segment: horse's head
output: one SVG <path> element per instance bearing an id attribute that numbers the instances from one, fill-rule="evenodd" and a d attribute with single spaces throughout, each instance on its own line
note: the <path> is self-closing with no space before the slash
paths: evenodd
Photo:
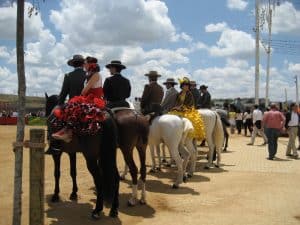
<path id="1" fill-rule="evenodd" d="M 45 111 L 46 109 L 46 116 L 48 117 L 51 113 L 51 112 L 53 109 L 58 103 L 58 95 L 54 95 L 48 96 L 46 92 L 45 94 L 46 102 Z"/>

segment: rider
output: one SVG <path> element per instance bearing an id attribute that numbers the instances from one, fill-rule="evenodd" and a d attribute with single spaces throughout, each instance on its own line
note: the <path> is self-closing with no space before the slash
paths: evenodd
<path id="1" fill-rule="evenodd" d="M 166 90 L 164 98 L 161 104 L 163 114 L 168 112 L 174 107 L 178 93 L 174 86 L 178 84 L 179 83 L 175 82 L 174 78 L 167 78 L 167 79 L 163 84 L 166 86 L 167 90 Z"/>
<path id="2" fill-rule="evenodd" d="M 204 124 L 201 116 L 194 106 L 194 101 L 193 96 L 190 90 L 190 81 L 187 77 L 183 77 L 185 78 L 179 80 L 182 91 L 178 94 L 175 105 L 172 110 L 172 111 L 168 112 L 171 114 L 178 115 L 186 118 L 190 120 L 192 123 L 194 127 L 194 133 L 191 135 L 199 141 L 204 140 L 205 136 Z"/>
<path id="3" fill-rule="evenodd" d="M 80 94 L 84 86 L 84 84 L 86 77 L 86 73 L 83 69 L 84 59 L 82 55 L 74 55 L 72 59 L 68 60 L 67 64 L 75 69 L 72 72 L 65 74 L 62 88 L 59 97 L 58 103 L 59 105 L 63 105 L 67 96 L 69 96 L 69 99 Z M 49 147 L 45 154 L 54 154 L 60 151 L 60 147 L 61 143 L 51 137 L 47 137 L 49 138 Z"/>
<path id="4" fill-rule="evenodd" d="M 127 101 L 126 102 L 126 98 L 130 97 L 131 91 L 131 87 L 130 82 L 128 79 L 121 75 L 121 71 L 126 68 L 121 62 L 121 61 L 114 60 L 110 62 L 112 63 L 106 65 L 106 68 L 108 68 L 110 72 L 111 76 L 105 80 L 103 88 L 104 92 L 104 97 L 107 101 L 107 103 L 106 107 L 110 108 L 121 107 L 129 107 L 129 105 Z"/>
<path id="5" fill-rule="evenodd" d="M 84 65 L 86 72 L 86 79 L 87 81 L 85 86 L 81 92 L 81 96 L 75 96 L 68 101 L 68 103 L 61 107 L 54 109 L 53 113 L 56 119 L 52 125 L 55 127 L 59 127 L 63 126 L 63 128 L 57 132 L 52 134 L 52 137 L 58 140 L 62 140 L 66 142 L 70 142 L 72 138 L 72 133 L 74 132 L 79 135 L 93 135 L 97 133 L 101 128 L 101 123 L 105 118 L 105 111 L 104 113 L 105 102 L 103 98 L 102 79 L 100 73 L 99 74 L 100 68 L 97 63 L 97 59 L 93 57 L 86 57 Z"/>
<path id="6" fill-rule="evenodd" d="M 160 105 L 164 94 L 163 87 L 157 83 L 157 78 L 162 76 L 156 72 L 158 71 L 151 71 L 148 73 L 144 75 L 147 76 L 149 80 L 149 84 L 145 85 L 141 101 L 141 112 L 145 115 L 152 112 L 156 111 L 156 110 L 161 108 L 161 106 Z"/>

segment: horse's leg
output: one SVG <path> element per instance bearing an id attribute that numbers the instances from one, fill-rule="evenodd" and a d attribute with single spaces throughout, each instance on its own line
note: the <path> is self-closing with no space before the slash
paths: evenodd
<path id="1" fill-rule="evenodd" d="M 211 136 L 213 135 L 206 135 L 208 136 L 207 141 L 209 149 L 208 158 L 208 163 L 205 167 L 205 169 L 208 169 L 214 164 L 212 163 L 213 159 L 213 155 L 215 150 L 215 146 L 213 142 Z"/>
<path id="2" fill-rule="evenodd" d="M 103 191 L 102 192 L 101 176 L 99 166 L 98 168 L 97 158 L 89 156 L 88 156 L 84 154 L 86 161 L 87 167 L 89 171 L 93 178 L 95 186 L 96 186 L 97 194 L 96 204 L 95 208 L 92 213 L 92 217 L 93 219 L 97 219 L 100 217 L 100 213 L 103 209 L 103 199 L 101 195 Z"/>
<path id="3" fill-rule="evenodd" d="M 156 169 L 156 163 L 155 159 L 154 146 L 153 144 L 149 144 L 150 151 L 151 155 L 152 165 L 150 172 L 154 173 Z"/>
<path id="4" fill-rule="evenodd" d="M 221 155 L 221 151 L 220 153 L 221 150 L 220 149 L 216 149 L 217 158 L 217 162 L 216 167 L 220 168 L 218 167 L 220 167 Z"/>
<path id="5" fill-rule="evenodd" d="M 78 189 L 76 177 L 77 173 L 76 172 L 76 153 L 69 153 L 68 156 L 69 154 L 70 164 L 70 175 L 72 179 L 73 185 L 72 193 L 70 195 L 69 199 L 72 200 L 77 200 L 78 198 L 77 193 Z"/>
<path id="6" fill-rule="evenodd" d="M 178 149 L 180 154 L 183 159 L 182 167 L 183 173 L 183 181 L 185 182 L 187 181 L 186 172 L 187 165 L 189 161 L 189 159 L 191 155 L 189 151 L 188 151 L 184 145 L 184 143 L 180 143 Z"/>
<path id="7" fill-rule="evenodd" d="M 188 178 L 192 177 L 194 172 L 195 172 L 196 163 L 197 155 L 197 150 L 195 149 L 194 142 L 191 138 L 187 138 L 185 144 L 187 148 L 190 153 L 191 157 L 190 158 L 190 162 L 189 166 L 188 175 L 187 173 Z"/>
<path id="8" fill-rule="evenodd" d="M 59 188 L 60 172 L 60 165 L 62 152 L 61 152 L 57 154 L 52 154 L 52 157 L 54 161 L 54 172 L 55 182 L 55 186 L 54 193 L 51 199 L 52 202 L 58 202 L 60 198 L 59 199 L 60 186 Z"/>
<path id="9" fill-rule="evenodd" d="M 141 193 L 140 205 L 141 204 L 146 204 L 146 151 L 147 145 L 142 143 L 139 143 L 137 147 L 138 152 L 140 161 L 140 173 L 141 177 L 140 178 L 142 182 Z"/>
<path id="10" fill-rule="evenodd" d="M 165 145 L 163 142 L 162 147 L 162 152 L 163 156 L 162 163 L 166 163 L 167 162 L 166 158 L 166 154 Z"/>
<path id="11" fill-rule="evenodd" d="M 128 165 L 130 174 L 131 174 L 132 180 L 132 196 L 128 201 L 128 206 L 132 206 L 136 205 L 137 201 L 137 176 L 138 170 L 135 164 L 133 157 L 133 147 L 129 148 L 125 148 L 123 147 L 121 148 L 125 159 L 126 164 Z"/>
<path id="12" fill-rule="evenodd" d="M 158 167 L 159 168 L 155 168 L 159 171 L 161 170 L 162 160 L 161 162 L 161 157 L 160 152 L 161 154 L 160 149 L 160 144 L 157 144 L 156 147 L 156 151 L 158 159 L 159 164 Z"/>
<path id="13" fill-rule="evenodd" d="M 118 216 L 119 202 L 119 182 L 116 183 L 116 188 L 113 199 L 112 204 L 112 206 L 109 213 L 109 216 L 114 218 Z M 117 173 L 116 176 L 119 176 Z"/>
<path id="14" fill-rule="evenodd" d="M 121 175 L 120 178 L 120 180 L 125 180 L 125 178 L 128 172 L 128 168 L 129 170 L 127 163 L 126 165 L 126 161 L 124 165 L 124 170 Z"/>
<path id="15" fill-rule="evenodd" d="M 178 148 L 179 144 L 177 143 L 168 143 L 168 145 L 167 145 L 170 151 L 171 156 L 175 161 L 178 171 L 177 178 L 175 182 L 172 187 L 172 188 L 176 189 L 179 188 L 179 183 L 180 185 L 183 181 L 183 161 L 179 154 Z"/>

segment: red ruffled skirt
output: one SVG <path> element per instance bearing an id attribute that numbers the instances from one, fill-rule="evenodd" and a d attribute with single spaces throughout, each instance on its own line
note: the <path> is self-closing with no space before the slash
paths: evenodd
<path id="1" fill-rule="evenodd" d="M 106 116 L 104 108 L 105 108 L 105 101 L 103 98 L 103 92 L 102 88 L 92 88 L 86 96 L 76 96 L 72 98 L 62 107 L 54 109 L 53 113 L 56 119 L 52 123 L 55 130 L 63 127 L 67 127 L 68 129 L 72 129 L 73 132 L 78 135 L 95 135 L 101 128 L 101 122 L 105 120 Z"/>

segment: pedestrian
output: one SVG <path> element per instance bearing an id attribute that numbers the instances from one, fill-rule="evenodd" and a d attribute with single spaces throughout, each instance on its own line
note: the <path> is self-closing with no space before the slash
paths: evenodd
<path id="1" fill-rule="evenodd" d="M 240 109 L 237 109 L 236 114 L 236 127 L 238 131 L 239 136 L 241 133 L 243 122 L 243 114 Z"/>
<path id="2" fill-rule="evenodd" d="M 293 102 L 290 106 L 290 110 L 286 115 L 286 119 L 285 128 L 286 128 L 289 135 L 289 139 L 286 151 L 286 156 L 291 156 L 297 158 L 298 158 L 298 155 L 296 147 L 295 142 L 298 132 L 299 120 L 298 105 L 297 105 L 294 103 Z M 291 151 L 293 151 L 293 154 L 291 154 Z"/>
<path id="3" fill-rule="evenodd" d="M 252 116 L 253 127 L 252 136 L 251 134 L 251 139 L 250 143 L 247 144 L 249 145 L 253 145 L 256 137 L 258 133 L 264 140 L 264 143 L 261 145 L 266 145 L 267 143 L 267 138 L 265 134 L 264 133 L 263 128 L 261 122 L 262 124 L 263 114 L 261 110 L 260 111 L 258 104 L 254 105 L 254 108 Z"/>
<path id="4" fill-rule="evenodd" d="M 243 113 L 244 132 L 244 135 L 247 136 L 247 131 L 251 132 L 250 133 L 250 137 L 252 135 L 253 127 L 252 118 L 252 114 L 249 108 Z"/>
<path id="5" fill-rule="evenodd" d="M 141 112 L 145 115 L 149 113 L 154 112 L 158 110 L 161 110 L 161 105 L 160 107 L 164 94 L 163 87 L 157 83 L 157 78 L 162 76 L 156 71 L 151 71 L 148 73 L 144 75 L 148 77 L 149 82 L 150 83 L 145 85 L 141 101 Z"/>
<path id="6" fill-rule="evenodd" d="M 280 111 L 279 112 L 275 103 L 272 103 L 270 107 L 270 111 L 265 113 L 263 117 L 262 125 L 265 127 L 265 133 L 267 137 L 268 141 L 268 149 L 269 155 L 268 160 L 273 160 L 277 152 L 278 145 L 277 143 L 280 132 L 285 129 L 285 117 Z"/>

